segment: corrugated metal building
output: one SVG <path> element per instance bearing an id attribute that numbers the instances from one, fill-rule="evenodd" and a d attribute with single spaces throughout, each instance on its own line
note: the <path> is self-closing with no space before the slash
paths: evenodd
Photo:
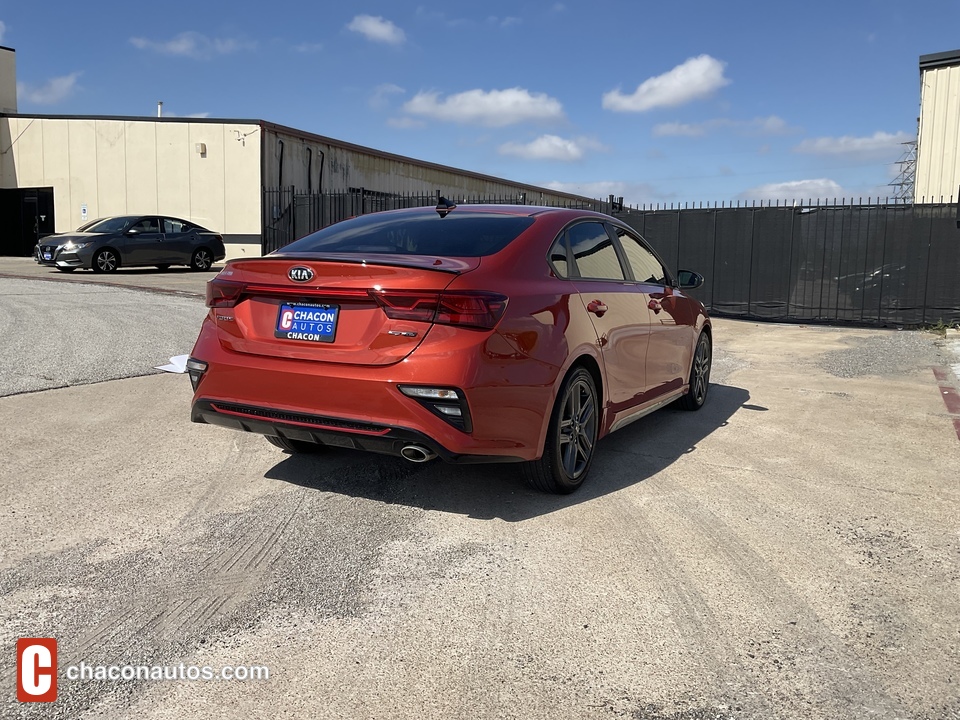
<path id="1" fill-rule="evenodd" d="M 920 56 L 921 104 L 914 189 L 915 202 L 937 203 L 958 197 L 960 185 L 960 50 Z"/>
<path id="2" fill-rule="evenodd" d="M 0 236 L 0 255 L 30 255 L 38 237 L 74 229 L 88 220 L 111 215 L 158 213 L 184 218 L 224 234 L 228 258 L 261 254 L 263 232 L 263 188 L 292 187 L 297 193 L 344 192 L 356 188 L 379 194 L 435 193 L 513 197 L 524 195 L 529 204 L 591 203 L 591 199 L 396 155 L 256 119 L 211 119 L 144 117 L 29 115 L 16 112 L 15 54 L 12 49 L 0 48 L 0 208 L 7 232 Z"/>

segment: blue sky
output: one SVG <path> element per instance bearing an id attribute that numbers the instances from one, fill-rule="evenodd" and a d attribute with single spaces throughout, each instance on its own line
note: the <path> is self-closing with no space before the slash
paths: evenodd
<path id="1" fill-rule="evenodd" d="M 899 0 L 814 0 L 803 3 L 749 2 L 607 2 L 603 0 L 462 3 L 344 2 L 118 3 L 47 2 L 0 3 L 0 44 L 17 49 L 19 111 L 23 113 L 155 116 L 157 100 L 164 100 L 165 114 L 262 119 L 394 153 L 515 180 L 597 197 L 624 196 L 628 203 L 721 201 L 887 195 L 906 141 L 915 138 L 920 95 L 918 56 L 960 48 L 960 2 L 929 0 L 921 6 Z"/>

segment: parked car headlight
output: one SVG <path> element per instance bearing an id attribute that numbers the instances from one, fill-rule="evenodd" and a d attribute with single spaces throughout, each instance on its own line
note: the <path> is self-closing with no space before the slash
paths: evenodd
<path id="1" fill-rule="evenodd" d="M 78 250 L 84 248 L 88 246 L 93 243 L 88 242 L 78 243 L 74 243 L 73 241 L 69 241 L 63 245 L 61 249 L 68 251 L 73 251 Z"/>

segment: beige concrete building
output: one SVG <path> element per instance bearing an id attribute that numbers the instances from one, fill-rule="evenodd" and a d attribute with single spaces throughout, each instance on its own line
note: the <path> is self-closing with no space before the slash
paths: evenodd
<path id="1" fill-rule="evenodd" d="M 957 200 L 960 187 L 960 50 L 920 56 L 921 94 L 921 104 L 914 189 L 915 202 L 936 203 L 943 201 Z"/>
<path id="2" fill-rule="evenodd" d="M 16 68 L 15 50 L 0 46 L 0 113 L 9 113 L 17 111 Z"/>
<path id="3" fill-rule="evenodd" d="M 260 254 L 265 224 L 286 212 L 286 208 L 263 208 L 264 188 L 292 188 L 292 194 L 307 195 L 320 192 L 348 192 L 358 189 L 377 195 L 441 192 L 451 196 L 471 195 L 521 197 L 531 204 L 590 203 L 590 199 L 387 153 L 256 119 L 193 119 L 189 118 L 31 115 L 16 113 L 15 51 L 0 48 L 0 211 L 16 229 L 0 237 L 0 255 L 29 255 L 39 236 L 71 230 L 90 220 L 111 215 L 156 213 L 184 218 L 223 234 L 228 258 Z"/>

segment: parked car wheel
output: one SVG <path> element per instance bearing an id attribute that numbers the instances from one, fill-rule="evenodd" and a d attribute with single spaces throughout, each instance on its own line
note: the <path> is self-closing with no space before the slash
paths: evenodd
<path id="1" fill-rule="evenodd" d="M 275 446 L 291 453 L 315 453 L 321 451 L 323 446 L 315 443 L 266 435 L 266 440 Z"/>
<path id="2" fill-rule="evenodd" d="M 705 402 L 709 386 L 709 382 L 712 359 L 712 349 L 710 337 L 706 332 L 700 332 L 692 364 L 689 382 L 690 386 L 689 392 L 679 399 L 680 407 L 685 410 L 694 411 L 699 410 Z"/>
<path id="3" fill-rule="evenodd" d="M 204 271 L 209 270 L 213 262 L 213 258 L 211 252 L 206 248 L 198 248 L 193 254 L 191 262 L 191 268 L 198 271 Z"/>
<path id="4" fill-rule="evenodd" d="M 159 270 L 164 271 L 169 269 L 170 268 L 170 264 L 157 264 L 155 267 Z"/>
<path id="5" fill-rule="evenodd" d="M 566 380 L 555 404 L 542 458 L 524 464 L 523 472 L 528 484 L 541 491 L 559 494 L 570 494 L 580 487 L 587 475 L 593 458 L 599 430 L 598 395 L 593 377 L 584 367 L 578 367 Z"/>
<path id="6" fill-rule="evenodd" d="M 92 269 L 96 272 L 114 272 L 119 265 L 119 257 L 113 250 L 107 249 L 103 249 L 97 253 L 93 260 Z"/>

